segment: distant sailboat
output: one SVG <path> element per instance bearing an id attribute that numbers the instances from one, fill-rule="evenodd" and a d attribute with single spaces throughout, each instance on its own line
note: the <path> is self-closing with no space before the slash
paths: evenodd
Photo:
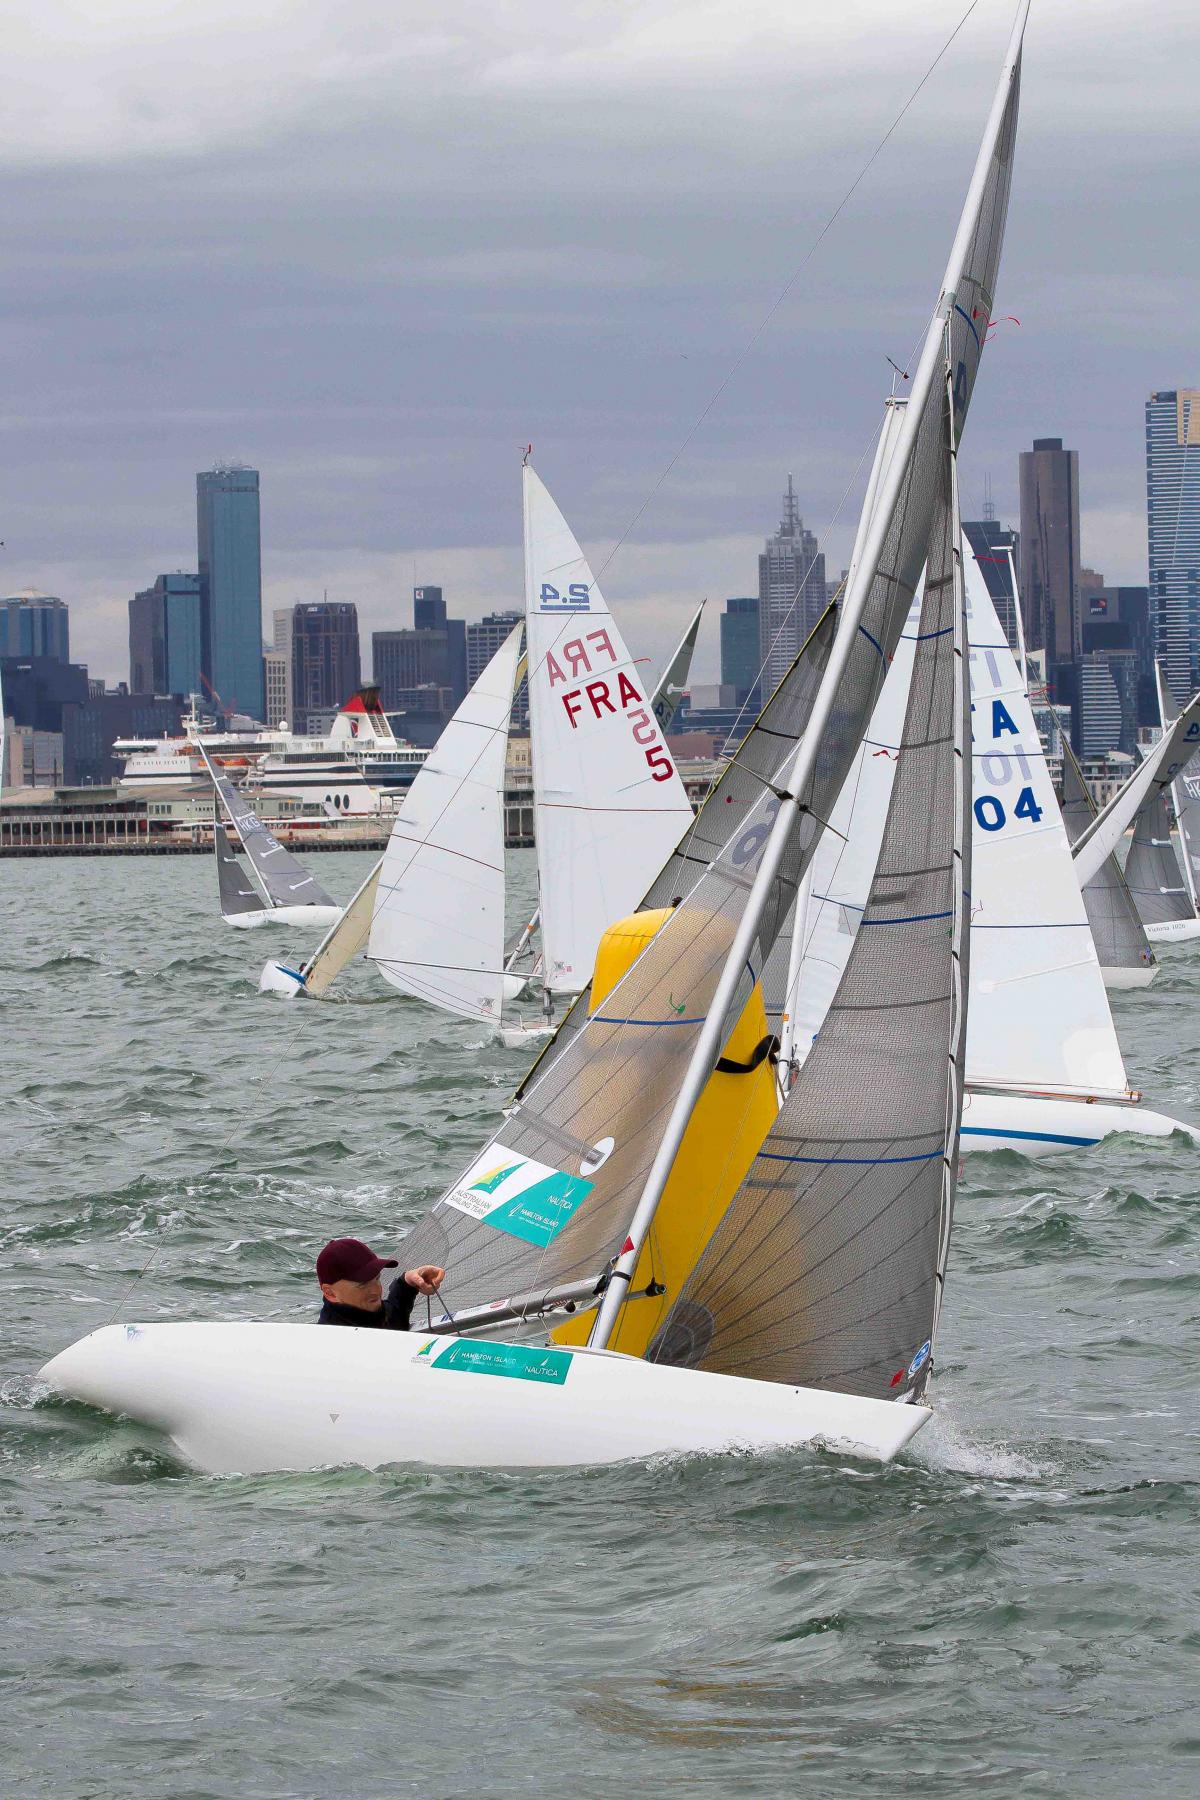
<path id="1" fill-rule="evenodd" d="M 1036 1156 L 1093 1144 L 1114 1130 L 1155 1136 L 1192 1129 L 1144 1106 L 1128 1082 L 1088 918 L 1023 680 L 976 561 L 968 555 L 966 573 L 970 646 L 974 767 L 971 996 L 961 1148 L 965 1152 L 1011 1147 Z M 823 1029 L 830 998 L 855 941 L 876 860 L 896 765 L 898 734 L 917 640 L 915 618 L 901 639 L 858 761 L 830 819 L 800 927 L 805 942 L 784 1006 L 783 1055 L 800 1065 Z"/>
<path id="2" fill-rule="evenodd" d="M 1114 852 L 1081 889 L 1106 988 L 1115 990 L 1145 987 L 1155 979 L 1159 965 Z M 1063 818 L 1072 846 L 1090 825 L 1098 812 L 1068 739 L 1062 738 L 1063 779 L 1061 808 Z"/>
<path id="3" fill-rule="evenodd" d="M 341 909 L 293 855 L 277 841 L 257 815 L 247 798 L 218 772 L 201 745 L 200 752 L 214 786 L 214 842 L 222 916 L 227 924 L 245 929 L 268 923 L 291 925 L 331 925 L 341 918 Z M 222 819 L 222 812 L 232 826 L 233 838 Z"/>
<path id="4" fill-rule="evenodd" d="M 1021 9 L 946 273 L 855 575 L 839 605 L 828 609 L 654 885 L 663 903 L 620 920 L 603 934 L 586 1022 L 556 1039 L 492 1137 L 405 1240 L 405 1257 L 446 1266 L 439 1316 L 406 1335 L 269 1323 L 110 1324 L 56 1357 L 41 1374 L 56 1390 L 157 1425 L 193 1463 L 216 1472 L 413 1461 L 448 1466 L 564 1466 L 680 1452 L 819 1446 L 886 1462 L 926 1423 L 954 1207 L 968 984 L 971 764 L 961 546 L 954 461 L 991 314 L 1012 163 L 1025 7 Z M 928 568 L 896 773 L 875 881 L 828 1021 L 780 1110 L 758 977 L 786 926 L 824 824 L 852 767 L 925 564 Z"/>
<path id="5" fill-rule="evenodd" d="M 1192 819 L 1181 825 L 1178 855 L 1172 839 L 1168 795 L 1181 821 L 1188 809 L 1180 795 L 1186 774 L 1186 765 L 1168 787 L 1157 784 L 1134 818 L 1133 838 L 1125 863 L 1125 878 L 1148 936 L 1156 941 L 1179 942 L 1200 938 L 1200 918 L 1197 913 L 1195 871 L 1185 833 L 1192 832 Z M 1177 726 L 1179 712 L 1156 664 L 1160 717 L 1164 734 Z"/>
<path id="6" fill-rule="evenodd" d="M 314 998 L 324 995 L 347 963 L 364 948 L 389 984 L 444 1010 L 489 1021 L 519 1043 L 534 1033 L 501 1025 L 502 1005 L 517 996 L 540 971 L 521 969 L 520 958 L 541 924 L 540 907 L 507 954 L 504 942 L 506 882 L 503 846 L 503 813 L 507 734 L 513 696 L 529 666 L 528 654 L 518 659 L 522 628 L 517 628 L 479 677 L 417 775 L 394 823 L 387 851 L 365 879 L 340 922 L 300 968 L 269 961 L 260 976 L 260 989 L 287 997 L 302 992 Z M 697 609 L 649 705 L 657 718 L 661 707 L 669 725 L 686 684 L 702 609 Z M 641 896 L 630 885 L 641 877 L 638 865 L 621 871 L 616 881 L 626 909 Z M 616 804 L 616 830 L 623 810 L 610 772 L 601 777 Z M 657 857 L 660 865 L 678 835 L 676 831 Z M 610 642 L 621 643 L 614 623 L 605 632 Z M 550 754 L 535 733 L 536 754 Z"/>

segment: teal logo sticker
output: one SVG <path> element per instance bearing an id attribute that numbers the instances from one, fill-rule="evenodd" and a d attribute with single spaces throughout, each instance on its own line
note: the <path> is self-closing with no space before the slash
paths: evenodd
<path id="1" fill-rule="evenodd" d="M 583 1176 L 571 1175 L 542 1162 L 505 1149 L 504 1145 L 494 1144 L 465 1173 L 457 1188 L 446 1197 L 445 1204 L 505 1233 L 540 1248 L 545 1248 L 565 1225 L 595 1185 Z"/>
<path id="2" fill-rule="evenodd" d="M 573 1359 L 571 1352 L 554 1349 L 529 1347 L 517 1345 L 456 1340 L 430 1366 L 439 1371 L 460 1371 L 558 1386 L 564 1385 Z"/>

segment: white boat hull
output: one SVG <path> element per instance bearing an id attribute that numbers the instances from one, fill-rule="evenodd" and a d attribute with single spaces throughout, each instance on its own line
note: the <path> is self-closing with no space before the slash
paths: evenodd
<path id="1" fill-rule="evenodd" d="M 1156 942 L 1179 942 L 1195 940 L 1200 937 L 1200 918 L 1174 920 L 1145 926 L 1147 938 Z"/>
<path id="2" fill-rule="evenodd" d="M 1158 973 L 1159 967 L 1157 963 L 1146 965 L 1112 968 L 1102 968 L 1101 972 L 1105 988 L 1111 990 L 1129 990 L 1146 988 L 1154 981 Z"/>
<path id="3" fill-rule="evenodd" d="M 1200 1143 L 1196 1128 L 1139 1104 L 975 1092 L 968 1086 L 964 1103 L 960 1143 L 961 1153 L 1014 1149 L 1027 1156 L 1040 1157 L 1094 1146 L 1108 1136 L 1120 1132 L 1161 1138 L 1178 1131 Z"/>
<path id="4" fill-rule="evenodd" d="M 658 1455 L 825 1447 L 871 1460 L 890 1461 L 931 1415 L 926 1407 L 661 1366 L 614 1354 L 395 1332 L 267 1323 L 106 1325 L 58 1355 L 40 1373 L 56 1392 L 162 1430 L 185 1460 L 214 1475 L 410 1463 L 457 1467 L 559 1467 L 599 1464 Z"/>
<path id="5" fill-rule="evenodd" d="M 252 929 L 264 924 L 291 926 L 328 928 L 340 919 L 342 909 L 333 906 L 301 905 L 266 908 L 253 912 L 228 915 L 223 915 L 226 924 L 239 929 Z"/>
<path id="6" fill-rule="evenodd" d="M 268 959 L 260 973 L 259 992 L 269 993 L 286 999 L 307 992 L 301 972 L 274 959 Z"/>

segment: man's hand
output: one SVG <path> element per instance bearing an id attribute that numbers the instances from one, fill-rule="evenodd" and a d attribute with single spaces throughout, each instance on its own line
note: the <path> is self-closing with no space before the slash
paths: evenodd
<path id="1" fill-rule="evenodd" d="M 438 1290 L 445 1277 L 445 1270 L 435 1265 L 424 1265 L 404 1271 L 404 1281 L 422 1295 L 432 1295 Z"/>

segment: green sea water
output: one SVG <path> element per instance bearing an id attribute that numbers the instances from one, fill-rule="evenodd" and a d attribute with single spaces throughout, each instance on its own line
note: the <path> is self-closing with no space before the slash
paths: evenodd
<path id="1" fill-rule="evenodd" d="M 298 933 L 229 931 L 218 921 L 208 858 L 0 862 L 0 1215 L 4 1358 L 0 1451 L 0 1792 L 81 1800 L 569 1794 L 1193 1796 L 1200 1792 L 1198 1153 L 1181 1140 L 1127 1140 L 1037 1164 L 1013 1154 L 968 1159 L 960 1194 L 932 1423 L 889 1469 L 823 1454 L 686 1460 L 550 1474 L 413 1470 L 213 1479 L 187 1471 L 151 1433 L 45 1396 L 33 1378 L 44 1359 L 118 1310 L 123 1318 L 313 1316 L 313 1253 L 329 1235 L 353 1232 L 384 1250 L 485 1140 L 526 1059 L 351 970 L 344 1005 L 272 1002 L 255 991 L 263 957 L 306 948 Z M 1200 1122 L 1200 953 L 1167 949 L 1155 988 L 1113 999 L 1131 1078 L 1160 1109 Z M 321 881 L 344 900 L 366 870 L 365 857 L 313 857 Z"/>

